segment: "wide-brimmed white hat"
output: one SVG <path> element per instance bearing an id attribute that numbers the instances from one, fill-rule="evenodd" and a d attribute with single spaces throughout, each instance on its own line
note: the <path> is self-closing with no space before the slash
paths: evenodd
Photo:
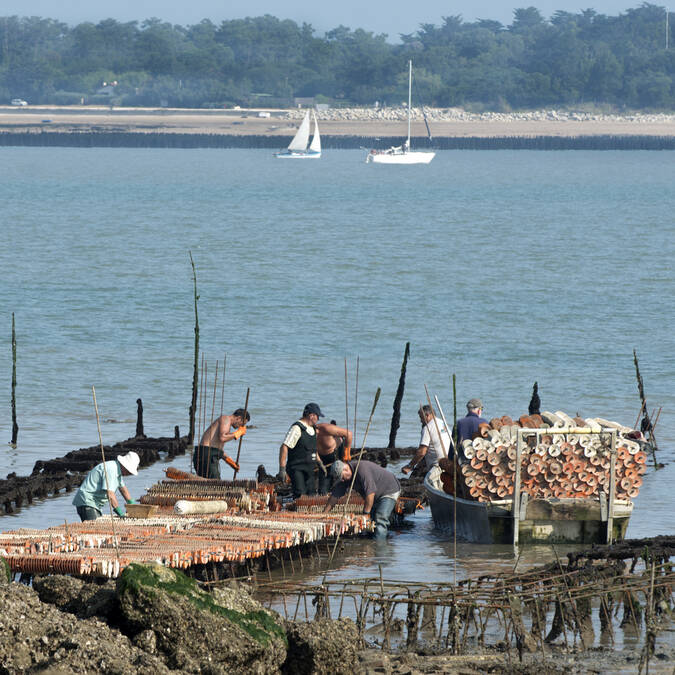
<path id="1" fill-rule="evenodd" d="M 137 453 L 130 451 L 126 455 L 122 455 L 117 458 L 119 462 L 129 473 L 133 475 L 137 475 L 140 459 Z"/>

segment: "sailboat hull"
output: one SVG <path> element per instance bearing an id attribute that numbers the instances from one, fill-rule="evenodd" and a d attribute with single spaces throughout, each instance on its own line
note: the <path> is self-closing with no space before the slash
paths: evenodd
<path id="1" fill-rule="evenodd" d="M 305 151 L 294 151 L 284 150 L 274 154 L 275 157 L 281 159 L 317 159 L 321 157 L 321 152 Z"/>
<path id="2" fill-rule="evenodd" d="M 367 162 L 386 164 L 429 164 L 435 156 L 435 152 L 423 152 L 413 151 L 394 154 L 390 154 L 386 152 L 381 152 L 371 151 L 367 157 Z"/>

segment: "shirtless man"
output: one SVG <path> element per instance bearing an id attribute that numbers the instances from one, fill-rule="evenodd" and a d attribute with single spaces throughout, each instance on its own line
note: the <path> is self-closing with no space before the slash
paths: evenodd
<path id="1" fill-rule="evenodd" d="M 322 423 L 317 425 L 318 434 L 317 439 L 317 449 L 320 460 L 326 468 L 326 472 L 319 471 L 318 484 L 318 494 L 325 494 L 331 489 L 331 476 L 329 467 L 335 460 L 340 459 L 350 460 L 350 452 L 352 441 L 352 433 L 347 429 L 337 426 L 333 420 L 331 423 Z M 344 453 L 343 457 L 339 457 L 341 447 L 344 447 Z"/>
<path id="2" fill-rule="evenodd" d="M 204 433 L 200 443 L 194 451 L 193 458 L 193 464 L 196 472 L 200 477 L 220 479 L 219 460 L 223 459 L 231 466 L 238 470 L 237 464 L 223 451 L 223 447 L 226 442 L 239 438 L 246 433 L 245 423 L 250 421 L 250 414 L 240 407 L 230 415 L 223 415 L 213 421 Z"/>

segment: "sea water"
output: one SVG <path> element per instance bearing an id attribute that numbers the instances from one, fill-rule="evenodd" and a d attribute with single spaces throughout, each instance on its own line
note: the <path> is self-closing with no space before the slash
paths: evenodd
<path id="1" fill-rule="evenodd" d="M 397 446 L 419 444 L 418 405 L 436 394 L 448 419 L 453 415 L 452 376 L 456 374 L 458 415 L 470 397 L 482 397 L 487 417 L 525 414 L 536 380 L 543 409 L 603 417 L 633 426 L 640 410 L 632 351 L 637 350 L 650 413 L 663 408 L 655 431 L 665 469 L 647 472 L 628 531 L 629 538 L 672 533 L 675 345 L 673 312 L 675 241 L 674 199 L 675 163 L 671 152 L 446 151 L 426 167 L 366 165 L 364 152 L 328 151 L 319 161 L 277 161 L 268 151 L 226 150 L 3 148 L 0 181 L 0 314 L 5 338 L 0 360 L 5 396 L 0 412 L 1 474 L 29 475 L 35 462 L 99 443 L 92 389 L 96 392 L 104 444 L 134 436 L 137 398 L 142 398 L 146 435 L 172 436 L 176 424 L 187 434 L 194 359 L 194 261 L 198 300 L 200 351 L 206 363 L 206 417 L 241 406 L 249 387 L 252 427 L 242 443 L 242 476 L 252 476 L 259 464 L 276 473 L 280 441 L 307 401 L 318 401 L 327 418 L 356 428 L 356 445 L 386 446 L 404 347 L 412 343 Z M 515 564 L 512 549 L 458 544 L 456 568 L 454 542 L 435 532 L 427 509 L 411 519 L 412 527 L 393 535 L 384 549 L 365 544 L 340 561 L 339 575 L 372 574 L 379 564 L 388 578 L 407 579 L 442 580 Z M 69 494 L 0 517 L 1 530 L 47 526 L 77 519 Z M 18 447 L 11 448 L 11 315 L 16 321 Z M 134 497 L 164 475 L 162 461 L 127 481 Z M 382 392 L 366 438 L 365 433 L 377 388 Z M 172 465 L 189 470 L 189 457 L 179 457 Z M 218 361 L 218 390 L 212 391 Z M 225 359 L 225 389 L 220 390 Z"/>

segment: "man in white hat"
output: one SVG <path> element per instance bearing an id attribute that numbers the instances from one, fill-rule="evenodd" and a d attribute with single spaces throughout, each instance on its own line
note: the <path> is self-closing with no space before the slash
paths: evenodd
<path id="1" fill-rule="evenodd" d="M 118 489 L 127 504 L 135 503 L 124 483 L 123 476 L 137 475 L 140 460 L 137 453 L 131 451 L 126 454 L 118 456 L 117 459 L 100 463 L 89 472 L 80 486 L 72 502 L 76 509 L 81 521 L 94 520 L 100 517 L 107 501 L 111 503 L 116 514 L 120 517 L 124 517 L 125 513 L 119 504 L 115 493 Z"/>

